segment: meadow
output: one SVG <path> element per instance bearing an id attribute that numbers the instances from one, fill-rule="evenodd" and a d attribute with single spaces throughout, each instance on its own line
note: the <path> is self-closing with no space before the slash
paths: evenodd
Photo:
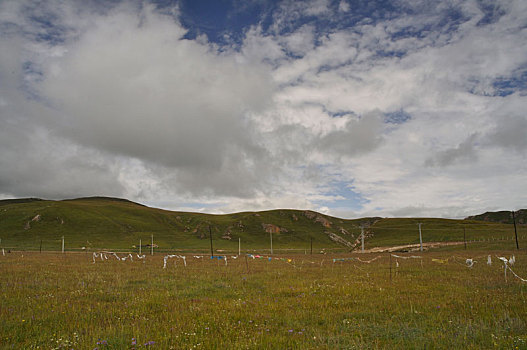
<path id="1" fill-rule="evenodd" d="M 145 260 L 119 261 L 111 255 L 108 260 L 94 259 L 92 253 L 13 252 L 0 255 L 0 348 L 5 349 L 249 349 L 397 349 L 470 348 L 527 349 L 527 284 L 508 272 L 506 278 L 499 256 L 510 257 L 515 253 L 516 263 L 511 267 L 520 277 L 527 278 L 527 258 L 524 251 L 485 251 L 479 249 L 464 251 L 382 254 L 316 254 L 276 255 L 271 258 L 243 255 L 236 259 L 229 255 L 227 261 L 185 254 L 186 260 L 175 258 L 167 260 L 167 268 L 163 268 L 164 254 L 147 255 Z M 466 266 L 467 257 L 476 261 L 472 267 Z M 486 263 L 490 253 L 493 265 Z"/>

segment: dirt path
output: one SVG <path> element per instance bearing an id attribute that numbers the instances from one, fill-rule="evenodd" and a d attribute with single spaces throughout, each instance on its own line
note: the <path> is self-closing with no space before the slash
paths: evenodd
<path id="1" fill-rule="evenodd" d="M 365 249 L 364 253 L 372 253 L 391 252 L 403 250 L 412 251 L 416 251 L 420 249 L 420 243 L 416 244 L 402 245 L 397 246 L 383 247 L 377 247 L 369 249 Z M 422 244 L 424 250 L 432 248 L 436 248 L 446 246 L 462 245 L 465 242 L 426 242 Z"/>

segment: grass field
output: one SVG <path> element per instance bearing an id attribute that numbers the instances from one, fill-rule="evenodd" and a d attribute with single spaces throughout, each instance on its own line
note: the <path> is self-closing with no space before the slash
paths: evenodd
<path id="1" fill-rule="evenodd" d="M 245 258 L 222 260 L 186 256 L 186 268 L 181 259 L 170 260 L 163 270 L 163 254 L 149 256 L 143 261 L 92 260 L 92 255 L 85 253 L 57 253 L 15 252 L 0 256 L 0 348 L 5 349 L 258 349 L 329 349 L 378 348 L 527 349 L 527 284 L 508 273 L 506 282 L 502 263 L 495 257 L 516 255 L 515 273 L 527 278 L 527 257 L 524 251 L 491 251 L 492 265 L 487 265 L 487 252 L 480 250 L 450 252 L 428 252 L 417 254 L 422 258 L 404 259 L 385 254 L 309 255 L 302 254 L 283 256 L 279 259 Z M 465 265 L 465 258 L 473 258 L 477 261 L 471 269 Z M 360 259 L 337 261 L 351 257 Z"/>

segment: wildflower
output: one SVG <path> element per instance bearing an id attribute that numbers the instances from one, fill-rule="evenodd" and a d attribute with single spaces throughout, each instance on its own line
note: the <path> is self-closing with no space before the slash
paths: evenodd
<path id="1" fill-rule="evenodd" d="M 136 339 L 134 338 L 132 338 L 132 345 L 136 345 Z"/>

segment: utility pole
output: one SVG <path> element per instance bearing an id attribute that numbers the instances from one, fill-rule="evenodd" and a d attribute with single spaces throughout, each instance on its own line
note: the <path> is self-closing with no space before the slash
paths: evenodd
<path id="1" fill-rule="evenodd" d="M 516 244 L 517 249 L 519 250 L 519 246 L 518 242 L 517 231 L 515 219 L 515 213 L 516 212 L 512 211 L 512 215 L 514 227 L 515 236 Z"/>
<path id="2" fill-rule="evenodd" d="M 466 236 L 466 229 L 467 228 L 463 227 L 464 241 L 464 247 L 465 251 L 467 249 Z"/>
<path id="3" fill-rule="evenodd" d="M 271 256 L 273 253 L 273 247 L 272 234 L 272 230 L 270 233 L 270 246 Z"/>
<path id="4" fill-rule="evenodd" d="M 139 247 L 139 255 L 141 255 L 142 251 L 142 242 L 140 238 Z"/>
<path id="5" fill-rule="evenodd" d="M 212 234 L 211 227 L 209 224 L 209 231 L 210 241 L 211 255 L 211 259 L 212 259 L 214 255 L 213 254 L 213 247 Z"/>
<path id="6" fill-rule="evenodd" d="M 364 227 L 365 226 L 361 225 L 361 241 L 362 253 L 364 253 Z"/>
<path id="7" fill-rule="evenodd" d="M 422 236 L 421 227 L 422 223 L 418 223 L 419 227 L 419 232 L 420 246 L 420 250 L 422 253 L 423 249 L 422 240 Z"/>
<path id="8" fill-rule="evenodd" d="M 64 253 L 64 236 L 62 236 L 62 253 Z"/>
<path id="9" fill-rule="evenodd" d="M 239 251 L 238 256 L 242 255 L 241 254 L 241 239 L 239 236 Z"/>

